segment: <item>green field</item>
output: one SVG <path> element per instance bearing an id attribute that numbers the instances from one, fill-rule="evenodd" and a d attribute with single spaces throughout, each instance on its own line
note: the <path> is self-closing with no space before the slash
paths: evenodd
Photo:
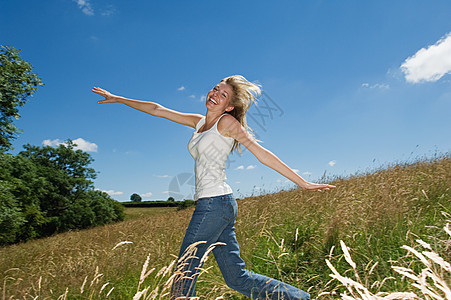
<path id="1" fill-rule="evenodd" d="M 125 221 L 146 217 L 173 212 L 177 211 L 177 207 L 125 207 L 125 215 L 126 213 Z"/>
<path id="2" fill-rule="evenodd" d="M 336 299 L 347 290 L 339 280 L 329 277 L 333 273 L 324 260 L 328 259 L 338 273 L 368 288 L 368 293 L 403 292 L 414 292 L 422 299 L 427 299 L 419 289 L 413 286 L 413 281 L 395 272 L 391 266 L 407 267 L 417 274 L 428 267 L 446 285 L 450 285 L 450 272 L 446 271 L 447 261 L 451 262 L 450 237 L 443 229 L 451 220 L 451 160 L 448 155 L 434 159 L 424 160 L 409 164 L 399 164 L 344 178 L 329 179 L 338 189 L 324 193 L 320 193 L 292 190 L 238 200 L 239 210 L 236 227 L 242 255 L 248 269 L 282 280 L 310 292 L 312 296 L 321 299 Z M 69 232 L 21 244 L 0 248 L 0 273 L 2 277 L 2 299 L 82 299 L 132 299 L 138 292 L 147 289 L 147 294 L 138 299 L 167 299 L 168 280 L 171 274 L 171 264 L 174 260 L 194 208 L 178 211 L 172 208 L 127 209 L 127 220 L 116 224 L 80 231 Z M 226 286 L 212 256 L 203 267 L 207 272 L 201 275 L 198 285 L 198 296 L 202 299 L 247 299 Z M 402 245 L 411 247 L 420 253 L 435 253 L 443 258 L 443 268 L 424 255 L 427 267 Z M 429 278 L 425 281 L 433 291 L 445 299 L 445 292 L 437 288 L 436 282 Z M 351 267 L 348 253 L 342 250 L 340 240 L 346 244 L 355 266 Z M 353 296 L 347 291 L 348 299 L 363 299 L 357 292 Z M 141 272 L 144 266 L 147 271 L 154 269 L 151 273 Z"/>

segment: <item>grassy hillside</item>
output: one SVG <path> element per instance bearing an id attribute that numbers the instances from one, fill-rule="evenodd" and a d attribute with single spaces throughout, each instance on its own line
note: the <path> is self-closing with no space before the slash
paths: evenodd
<path id="1" fill-rule="evenodd" d="M 430 244 L 433 249 L 447 261 L 451 261 L 449 236 L 441 229 L 451 218 L 450 188 L 451 184 L 451 158 L 447 156 L 431 160 L 424 160 L 411 164 L 397 165 L 365 174 L 331 180 L 338 189 L 324 193 L 316 193 L 293 190 L 239 200 L 239 212 L 236 226 L 243 257 L 249 269 L 283 280 L 310 292 L 315 297 L 321 294 L 320 299 L 335 298 L 344 290 L 342 284 L 328 275 L 332 273 L 324 261 L 328 258 L 339 273 L 353 277 L 340 245 L 340 240 L 345 242 L 356 265 L 356 271 L 361 274 L 361 281 L 374 293 L 382 291 L 403 291 L 412 290 L 411 283 L 393 271 L 391 265 L 410 267 L 415 271 L 420 271 L 422 267 L 400 246 L 405 245 L 418 248 L 416 240 L 420 238 Z M 170 273 L 157 274 L 158 270 L 170 265 L 176 255 L 193 209 L 131 219 L 121 223 L 83 231 L 67 233 L 26 243 L 0 248 L 0 273 L 2 277 L 2 299 L 16 298 L 27 299 L 55 299 L 60 296 L 64 299 L 132 299 L 138 289 L 161 290 Z M 204 267 L 208 272 L 201 275 L 198 290 L 199 299 L 214 299 L 222 295 L 226 299 L 247 299 L 227 288 L 212 256 Z M 155 269 L 147 278 L 140 272 L 148 256 L 147 270 Z M 443 272 L 443 277 L 448 281 L 450 276 Z"/>
<path id="2" fill-rule="evenodd" d="M 126 221 L 136 219 L 163 214 L 177 211 L 178 207 L 129 207 L 125 207 L 125 219 Z"/>

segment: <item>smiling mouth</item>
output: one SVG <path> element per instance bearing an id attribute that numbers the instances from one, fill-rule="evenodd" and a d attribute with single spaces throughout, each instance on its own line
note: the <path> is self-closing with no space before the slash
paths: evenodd
<path id="1" fill-rule="evenodd" d="M 214 100 L 211 98 L 208 100 L 215 105 L 219 104 Z"/>

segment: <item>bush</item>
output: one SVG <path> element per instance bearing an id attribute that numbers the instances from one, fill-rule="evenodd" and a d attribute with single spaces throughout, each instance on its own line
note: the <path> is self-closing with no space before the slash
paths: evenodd
<path id="1" fill-rule="evenodd" d="M 195 201 L 193 200 L 184 200 L 179 202 L 177 210 L 181 210 L 191 207 L 195 205 Z"/>

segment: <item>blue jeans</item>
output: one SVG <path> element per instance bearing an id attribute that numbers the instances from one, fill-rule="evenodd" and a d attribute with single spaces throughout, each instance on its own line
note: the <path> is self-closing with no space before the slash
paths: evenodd
<path id="1" fill-rule="evenodd" d="M 218 243 L 212 251 L 227 285 L 231 288 L 253 299 L 298 299 L 307 300 L 311 298 L 309 294 L 297 288 L 274 279 L 246 270 L 244 262 L 240 256 L 239 246 L 235 234 L 235 222 L 238 206 L 232 194 L 199 199 L 185 235 L 180 251 L 176 272 L 180 275 L 175 277 L 171 290 L 171 299 L 188 299 L 195 296 L 195 287 L 197 278 L 203 263 L 202 256 L 208 255 L 209 247 L 213 244 Z M 196 242 L 200 242 L 194 248 L 189 246 Z"/>

